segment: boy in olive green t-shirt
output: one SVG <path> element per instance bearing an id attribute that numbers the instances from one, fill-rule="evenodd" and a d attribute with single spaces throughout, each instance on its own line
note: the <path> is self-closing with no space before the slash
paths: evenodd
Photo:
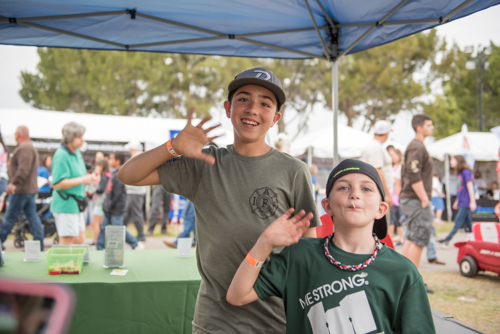
<path id="1" fill-rule="evenodd" d="M 196 254 L 201 280 L 193 321 L 193 333 L 281 333 L 285 331 L 285 315 L 282 301 L 278 298 L 259 301 L 245 307 L 235 307 L 226 301 L 227 289 L 236 271 L 241 258 L 267 227 L 290 207 L 316 212 L 316 206 L 312 192 L 311 178 L 306 164 L 269 146 L 265 139 L 270 128 L 281 118 L 280 107 L 287 101 L 281 83 L 272 72 L 264 68 L 255 68 L 240 73 L 228 84 L 228 100 L 224 102 L 226 116 L 231 119 L 234 135 L 234 144 L 226 147 L 202 149 L 213 139 L 207 135 L 214 127 L 203 128 L 206 118 L 196 126 L 191 125 L 192 109 L 188 115 L 188 125 L 173 139 L 161 146 L 133 157 L 121 169 L 117 176 L 126 184 L 136 185 L 161 184 L 167 192 L 181 195 L 189 199 L 195 207 L 197 244 Z M 306 231 L 306 236 L 316 236 L 315 228 Z M 312 221 L 311 226 L 319 225 L 319 220 L 316 216 Z"/>

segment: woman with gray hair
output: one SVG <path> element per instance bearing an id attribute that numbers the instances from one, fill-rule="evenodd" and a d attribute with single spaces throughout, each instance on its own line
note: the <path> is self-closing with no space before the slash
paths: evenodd
<path id="1" fill-rule="evenodd" d="M 85 210 L 85 185 L 99 182 L 92 174 L 87 174 L 86 166 L 79 148 L 84 144 L 83 136 L 85 129 L 83 126 L 74 122 L 70 122 L 62 128 L 63 142 L 61 146 L 56 151 L 53 157 L 52 168 L 52 172 L 53 198 L 50 209 L 54 216 L 60 245 L 80 244 L 85 241 L 85 223 L 83 210 Z"/>

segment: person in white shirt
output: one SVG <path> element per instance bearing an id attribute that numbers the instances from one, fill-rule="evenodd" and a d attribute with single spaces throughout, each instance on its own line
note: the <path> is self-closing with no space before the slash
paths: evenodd
<path id="1" fill-rule="evenodd" d="M 385 202 L 391 207 L 394 205 L 392 196 L 391 194 L 393 186 L 393 182 L 392 159 L 389 154 L 384 148 L 383 145 L 387 140 L 389 136 L 389 132 L 391 131 L 391 123 L 385 120 L 378 120 L 374 126 L 374 138 L 365 149 L 362 154 L 360 160 L 373 166 L 377 171 L 383 184 L 385 195 L 386 193 Z M 388 211 L 386 215 L 387 220 L 390 221 L 390 212 Z"/>
<path id="2" fill-rule="evenodd" d="M 477 188 L 477 192 L 478 196 L 477 198 L 484 198 L 486 194 L 487 188 L 487 182 L 483 179 L 480 171 L 476 171 L 474 177 L 474 184 Z"/>
<path id="3" fill-rule="evenodd" d="M 435 223 L 442 223 L 442 222 L 441 218 L 445 207 L 444 206 L 444 199 L 443 201 L 444 195 L 442 189 L 443 188 L 439 178 L 439 173 L 435 172 L 433 173 L 432 186 L 432 194 L 431 199 L 435 214 L 434 224 Z"/>

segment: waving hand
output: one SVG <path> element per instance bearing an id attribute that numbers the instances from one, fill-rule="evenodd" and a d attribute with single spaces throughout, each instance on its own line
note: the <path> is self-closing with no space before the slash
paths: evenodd
<path id="1" fill-rule="evenodd" d="M 177 153 L 189 158 L 201 160 L 213 165 L 215 161 L 214 157 L 210 155 L 202 153 L 202 147 L 219 136 L 207 137 L 208 133 L 219 126 L 220 124 L 204 129 L 203 130 L 203 125 L 213 117 L 211 116 L 205 117 L 198 125 L 194 126 L 192 124 L 192 120 L 195 109 L 193 106 L 188 113 L 188 121 L 186 126 L 177 136 L 172 142 L 172 147 Z"/>

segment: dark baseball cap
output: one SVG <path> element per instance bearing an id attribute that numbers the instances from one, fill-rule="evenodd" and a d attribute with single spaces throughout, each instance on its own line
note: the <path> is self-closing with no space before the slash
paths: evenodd
<path id="1" fill-rule="evenodd" d="M 330 174 L 327 182 L 326 191 L 326 196 L 328 197 L 335 182 L 340 178 L 348 174 L 355 173 L 364 174 L 371 178 L 376 184 L 381 195 L 382 201 L 385 199 L 385 192 L 379 175 L 376 169 L 371 165 L 361 161 L 352 159 L 346 159 L 337 165 Z M 374 220 L 373 232 L 381 239 L 385 238 L 387 234 L 387 222 L 385 214 L 382 218 Z"/>
<path id="2" fill-rule="evenodd" d="M 264 68 L 260 67 L 247 70 L 239 74 L 229 83 L 228 88 L 228 96 L 234 91 L 243 86 L 248 85 L 258 85 L 268 89 L 275 94 L 278 104 L 278 110 L 286 102 L 286 98 L 281 81 L 270 71 Z"/>

